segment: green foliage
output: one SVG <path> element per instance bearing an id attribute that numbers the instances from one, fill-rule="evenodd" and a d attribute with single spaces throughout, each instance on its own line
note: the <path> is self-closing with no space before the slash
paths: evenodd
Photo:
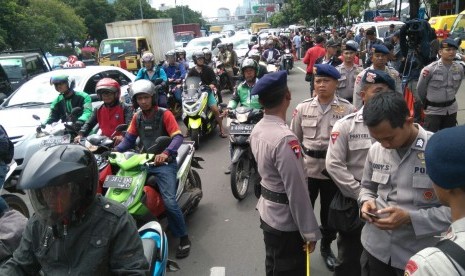
<path id="1" fill-rule="evenodd" d="M 137 19 L 141 19 L 141 11 L 140 7 L 142 4 L 142 14 L 144 19 L 153 19 L 161 17 L 161 13 L 157 11 L 150 6 L 146 0 L 116 0 L 114 4 L 114 9 L 116 14 L 115 21 L 133 20 Z"/>
<path id="2" fill-rule="evenodd" d="M 99 41 L 107 37 L 105 23 L 107 23 L 115 21 L 116 13 L 114 7 L 105 0 L 80 0 L 77 5 L 75 9 L 77 14 L 83 18 L 87 28 L 87 32 L 91 37 L 96 39 Z"/>
<path id="3" fill-rule="evenodd" d="M 172 18 L 172 24 L 174 25 L 181 24 L 198 23 L 202 26 L 206 26 L 206 21 L 202 19 L 202 14 L 193 10 L 188 7 L 190 6 L 177 6 L 174 8 L 170 8 L 172 9 L 165 10 L 162 16 L 168 18 Z"/>

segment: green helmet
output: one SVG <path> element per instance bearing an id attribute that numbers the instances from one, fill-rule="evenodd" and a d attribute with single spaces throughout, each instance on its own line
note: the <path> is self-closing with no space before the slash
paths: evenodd
<path id="1" fill-rule="evenodd" d="M 250 58 L 246 58 L 242 63 L 241 68 L 242 73 L 244 73 L 244 69 L 249 68 L 253 68 L 255 70 L 255 74 L 259 73 L 258 72 L 258 65 L 256 61 Z"/>

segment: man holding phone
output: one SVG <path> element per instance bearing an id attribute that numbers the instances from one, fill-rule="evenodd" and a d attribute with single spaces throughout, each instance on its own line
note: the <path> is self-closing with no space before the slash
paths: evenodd
<path id="1" fill-rule="evenodd" d="M 433 245 L 438 241 L 435 237 L 447 229 L 451 218 L 450 208 L 441 205 L 433 188 L 433 183 L 426 173 L 425 158 L 425 148 L 432 133 L 425 130 L 419 125 L 414 123 L 406 103 L 401 94 L 397 93 L 380 93 L 373 96 L 365 105 L 363 111 L 363 119 L 368 128 L 370 135 L 377 141 L 369 150 L 365 165 L 358 202 L 361 208 L 361 217 L 367 221 L 362 231 L 361 241 L 364 248 L 360 262 L 362 266 L 362 275 L 374 275 L 378 276 L 391 275 L 404 275 L 404 269 L 410 257 L 420 250 Z"/>

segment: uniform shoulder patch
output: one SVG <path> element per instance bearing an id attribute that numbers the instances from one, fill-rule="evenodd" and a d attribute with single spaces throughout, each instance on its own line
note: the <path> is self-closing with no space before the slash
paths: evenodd
<path id="1" fill-rule="evenodd" d="M 296 155 L 297 159 L 300 159 L 302 155 L 300 154 L 302 153 L 300 145 L 298 140 L 292 140 L 288 142 L 288 144 L 291 148 L 295 155 Z"/>
<path id="2" fill-rule="evenodd" d="M 109 200 L 103 197 L 99 196 L 99 204 L 103 210 L 117 216 L 117 217 L 121 217 L 126 211 L 126 210 L 125 206 Z"/>
<path id="3" fill-rule="evenodd" d="M 423 77 L 424 77 L 428 76 L 430 72 L 429 71 L 428 69 L 424 68 L 422 71 L 422 73 Z"/>
<path id="4" fill-rule="evenodd" d="M 335 143 L 340 133 L 338 132 L 332 132 L 330 136 L 332 144 L 336 144 Z"/>
<path id="5" fill-rule="evenodd" d="M 418 266 L 415 261 L 414 261 L 410 259 L 406 265 L 405 269 L 405 273 L 404 276 L 408 276 L 412 274 L 417 270 L 418 270 Z"/>
<path id="6" fill-rule="evenodd" d="M 293 118 L 298 114 L 298 110 L 296 109 L 294 109 L 292 117 Z"/>

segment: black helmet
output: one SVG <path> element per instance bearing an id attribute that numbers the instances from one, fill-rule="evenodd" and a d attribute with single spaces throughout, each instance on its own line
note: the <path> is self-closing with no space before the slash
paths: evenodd
<path id="1" fill-rule="evenodd" d="M 229 48 L 230 46 L 233 47 L 233 43 L 231 42 L 229 42 L 226 44 Z"/>
<path id="2" fill-rule="evenodd" d="M 152 96 L 152 106 L 158 105 L 157 104 L 157 99 L 158 93 L 156 93 L 156 86 L 150 81 L 145 79 L 141 79 L 132 83 L 130 87 L 129 91 L 134 109 L 135 111 L 139 106 L 137 102 L 136 97 L 138 94 L 148 94 Z"/>
<path id="3" fill-rule="evenodd" d="M 203 49 L 204 56 L 205 55 L 212 55 L 211 49 L 210 51 L 207 47 L 206 49 Z"/>
<path id="4" fill-rule="evenodd" d="M 259 73 L 258 72 L 258 65 L 256 61 L 251 58 L 246 58 L 242 63 L 241 68 L 241 72 L 244 73 L 244 69 L 249 68 L 251 68 L 255 70 L 255 74 Z"/>
<path id="5" fill-rule="evenodd" d="M 59 145 L 43 148 L 33 154 L 22 171 L 18 188 L 27 190 L 33 207 L 39 218 L 47 224 L 52 226 L 60 223 L 78 218 L 83 215 L 83 211 L 92 204 L 95 198 L 98 179 L 98 170 L 97 163 L 92 153 L 86 148 L 80 145 L 74 144 Z"/>
<path id="6" fill-rule="evenodd" d="M 194 53 L 192 55 L 192 60 L 193 60 L 196 65 L 197 63 L 197 59 L 201 58 L 205 59 L 205 55 L 203 51 L 194 51 Z"/>
<path id="7" fill-rule="evenodd" d="M 222 49 L 221 48 L 225 49 L 226 45 L 223 43 L 218 43 L 217 46 L 218 49 Z"/>

